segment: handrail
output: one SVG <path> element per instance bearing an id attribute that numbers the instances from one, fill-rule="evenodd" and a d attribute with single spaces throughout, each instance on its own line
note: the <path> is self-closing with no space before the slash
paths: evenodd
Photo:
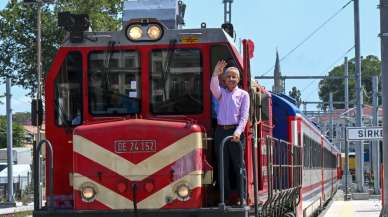
<path id="1" fill-rule="evenodd" d="M 34 157 L 34 169 L 34 210 L 40 210 L 42 207 L 41 195 L 40 180 L 41 173 L 40 168 L 41 168 L 40 161 L 40 154 L 41 148 L 44 143 L 47 145 L 49 151 L 48 155 L 49 159 L 49 192 L 47 200 L 48 201 L 47 206 L 50 211 L 53 207 L 53 201 L 51 201 L 53 197 L 53 149 L 51 144 L 49 140 L 44 139 L 40 141 L 35 150 Z"/>
<path id="2" fill-rule="evenodd" d="M 220 199 L 219 208 L 223 210 L 225 210 L 226 206 L 225 204 L 224 179 L 224 149 L 225 143 L 229 140 L 233 138 L 233 136 L 227 136 L 222 140 L 220 148 L 219 168 L 220 188 Z M 242 200 L 242 204 L 240 205 L 245 206 L 246 204 L 246 194 L 242 192 L 244 192 L 245 191 L 244 186 L 245 168 L 244 170 L 244 157 L 243 146 L 241 142 L 239 142 L 239 146 L 241 151 L 241 156 L 240 175 L 241 175 L 240 180 L 240 197 Z"/>
<path id="3" fill-rule="evenodd" d="M 253 128 L 253 138 L 251 154 L 252 160 L 253 178 L 254 196 L 254 211 L 255 217 L 259 217 L 258 204 L 258 187 L 257 160 L 258 149 L 262 147 L 259 144 L 258 146 L 257 131 L 257 125 L 255 124 Z"/>

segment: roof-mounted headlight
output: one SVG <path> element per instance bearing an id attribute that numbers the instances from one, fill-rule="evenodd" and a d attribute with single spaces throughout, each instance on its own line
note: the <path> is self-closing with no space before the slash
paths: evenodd
<path id="1" fill-rule="evenodd" d="M 163 26 L 155 20 L 153 19 L 143 19 L 141 20 L 136 20 L 130 21 L 129 25 L 127 27 L 125 32 L 128 39 L 135 42 L 154 41 L 160 40 L 163 35 L 164 31 Z"/>
<path id="2" fill-rule="evenodd" d="M 130 40 L 134 40 L 135 41 L 140 40 L 143 36 L 143 30 L 141 26 L 137 25 L 134 25 L 130 26 L 127 30 L 127 36 Z"/>
<path id="3" fill-rule="evenodd" d="M 152 40 L 157 40 L 161 37 L 162 31 L 161 26 L 154 24 L 150 24 L 152 25 L 149 25 L 147 32 L 148 37 Z"/>

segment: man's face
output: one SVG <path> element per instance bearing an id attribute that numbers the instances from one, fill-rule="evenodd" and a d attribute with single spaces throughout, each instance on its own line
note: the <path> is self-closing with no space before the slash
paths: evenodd
<path id="1" fill-rule="evenodd" d="M 239 73 L 235 70 L 228 70 L 224 78 L 225 82 L 225 84 L 228 90 L 232 91 L 238 84 L 240 80 L 239 75 Z"/>

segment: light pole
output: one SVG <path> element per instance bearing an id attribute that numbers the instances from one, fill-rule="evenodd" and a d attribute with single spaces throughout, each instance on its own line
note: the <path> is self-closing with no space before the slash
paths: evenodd
<path id="1" fill-rule="evenodd" d="M 42 87 L 41 83 L 42 81 L 42 77 L 41 44 L 41 16 L 42 14 L 41 9 L 44 3 L 53 3 L 53 0 L 23 0 L 23 3 L 28 4 L 37 4 L 37 40 L 36 44 L 37 50 L 37 90 L 35 103 L 31 105 L 35 108 L 36 112 L 40 113 L 42 101 Z M 34 115 L 35 118 L 32 121 L 37 128 L 36 139 L 33 144 L 33 160 L 34 164 L 40 159 L 35 159 L 36 154 L 36 145 L 40 142 L 41 138 L 41 124 L 40 122 L 41 114 Z M 35 207 L 42 198 L 34 198 Z M 34 181 L 40 180 L 38 174 L 34 174 Z M 42 193 L 38 194 L 42 196 Z"/>

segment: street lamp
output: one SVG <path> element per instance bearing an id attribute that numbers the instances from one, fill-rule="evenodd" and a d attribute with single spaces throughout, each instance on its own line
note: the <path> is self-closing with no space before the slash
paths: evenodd
<path id="1" fill-rule="evenodd" d="M 23 0 L 23 4 L 35 4 L 38 6 L 37 9 L 37 86 L 37 90 L 36 99 L 32 101 L 32 114 L 35 114 L 32 118 L 32 125 L 37 126 L 37 132 L 36 139 L 33 144 L 33 162 L 34 164 L 40 159 L 35 159 L 36 154 L 36 145 L 41 139 L 41 135 L 40 135 L 43 112 L 42 111 L 42 93 L 41 82 L 42 78 L 41 43 L 41 8 L 44 3 L 54 3 L 54 0 Z M 35 208 L 40 200 L 41 202 L 40 198 L 34 198 Z M 34 174 L 34 180 L 41 180 L 38 178 L 39 174 Z M 39 196 L 43 194 L 40 191 Z M 41 187 L 39 190 L 41 191 Z"/>

